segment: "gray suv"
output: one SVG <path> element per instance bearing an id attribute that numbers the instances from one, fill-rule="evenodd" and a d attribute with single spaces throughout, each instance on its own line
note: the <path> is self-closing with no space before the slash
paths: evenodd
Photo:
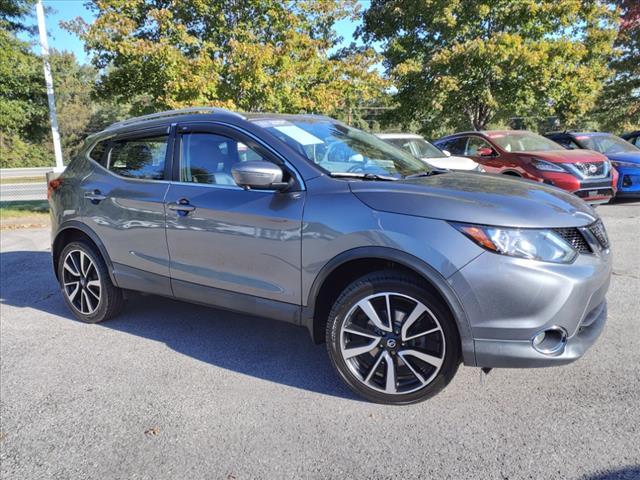
<path id="1" fill-rule="evenodd" d="M 326 342 L 330 358 L 341 378 L 358 394 L 374 402 L 398 404 L 416 403 L 433 395 L 450 383 L 460 363 L 480 367 L 540 367 L 566 364 L 579 358 L 601 333 L 606 320 L 606 294 L 612 270 L 608 237 L 597 214 L 580 199 L 553 187 L 497 176 L 432 170 L 417 158 L 371 135 L 326 117 L 311 115 L 240 114 L 210 108 L 195 108 L 145 116 L 118 123 L 91 137 L 61 177 L 50 182 L 53 263 L 66 303 L 76 317 L 91 324 L 113 317 L 122 307 L 125 290 L 145 292 L 289 322 L 307 328 L 315 342 Z"/>

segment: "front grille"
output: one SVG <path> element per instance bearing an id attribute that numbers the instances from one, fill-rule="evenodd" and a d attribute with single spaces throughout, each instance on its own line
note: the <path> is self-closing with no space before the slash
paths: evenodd
<path id="1" fill-rule="evenodd" d="M 609 162 L 605 161 L 599 162 L 588 162 L 566 163 L 563 165 L 576 176 L 582 179 L 595 179 L 608 177 L 610 170 Z"/>
<path id="2" fill-rule="evenodd" d="M 578 253 L 583 254 L 588 254 L 592 253 L 592 251 L 584 237 L 580 231 L 576 228 L 557 228 L 553 230 L 562 238 L 574 248 Z"/>
<path id="3" fill-rule="evenodd" d="M 594 235 L 604 250 L 605 249 L 609 248 L 609 241 L 608 236 L 604 227 L 601 220 L 599 220 L 588 227 L 590 232 Z"/>

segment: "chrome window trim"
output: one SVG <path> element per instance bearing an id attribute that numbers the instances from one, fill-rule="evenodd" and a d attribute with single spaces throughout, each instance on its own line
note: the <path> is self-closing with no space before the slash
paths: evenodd
<path id="1" fill-rule="evenodd" d="M 225 122 L 209 120 L 195 121 L 185 122 L 181 125 L 187 126 L 194 125 L 215 125 L 229 128 L 249 137 L 272 154 L 282 161 L 285 166 L 293 173 L 300 187 L 300 191 L 306 191 L 306 185 L 302 177 L 294 165 L 285 158 L 272 147 L 267 144 L 261 139 L 252 133 L 240 127 Z M 209 184 L 200 184 L 192 182 L 185 182 L 178 180 L 174 180 L 169 183 L 183 185 L 192 185 L 238 190 L 246 190 L 240 186 Z M 276 193 L 294 193 L 292 192 L 280 192 L 276 190 L 264 189 L 250 189 L 250 191 L 256 191 Z M 180 167 L 180 158 L 174 159 Z M 181 133 L 176 131 L 176 141 Z"/>
<path id="2" fill-rule="evenodd" d="M 117 134 L 113 134 L 96 139 L 95 143 L 85 152 L 85 159 L 92 163 L 94 167 L 97 167 L 115 178 L 128 181 L 145 182 L 150 182 L 164 184 L 170 184 L 171 180 L 161 179 L 163 180 L 141 178 L 127 177 L 119 175 L 108 169 L 89 156 L 90 152 L 94 149 L 97 144 L 105 140 L 109 140 L 115 138 L 121 134 Z M 170 127 L 167 127 L 167 150 L 169 147 L 169 142 L 171 139 Z M 145 130 L 141 130 L 142 133 Z"/>

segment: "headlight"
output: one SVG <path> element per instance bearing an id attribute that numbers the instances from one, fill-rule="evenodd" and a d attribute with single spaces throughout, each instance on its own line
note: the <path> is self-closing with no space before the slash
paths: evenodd
<path id="1" fill-rule="evenodd" d="M 553 163 L 539 159 L 534 159 L 531 161 L 531 165 L 538 170 L 542 171 L 559 172 L 566 172 L 563 168 Z"/>
<path id="2" fill-rule="evenodd" d="M 640 163 L 627 162 L 615 161 L 611 161 L 611 163 L 614 167 L 633 168 L 640 168 Z"/>
<path id="3" fill-rule="evenodd" d="M 572 263 L 578 253 L 554 231 L 546 229 L 521 229 L 462 224 L 451 224 L 457 229 L 480 246 L 492 252 L 516 257 L 556 263 Z"/>

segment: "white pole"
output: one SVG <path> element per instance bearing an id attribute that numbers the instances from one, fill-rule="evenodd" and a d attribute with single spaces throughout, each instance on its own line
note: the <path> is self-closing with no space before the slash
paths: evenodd
<path id="1" fill-rule="evenodd" d="M 39 31 L 41 51 L 43 59 L 45 80 L 48 102 L 52 134 L 56 164 L 54 171 L 61 172 L 64 170 L 62 153 L 57 118 L 51 70 L 49 59 L 49 52 L 45 21 L 44 11 L 42 1 L 38 0 L 36 4 L 36 9 Z"/>

